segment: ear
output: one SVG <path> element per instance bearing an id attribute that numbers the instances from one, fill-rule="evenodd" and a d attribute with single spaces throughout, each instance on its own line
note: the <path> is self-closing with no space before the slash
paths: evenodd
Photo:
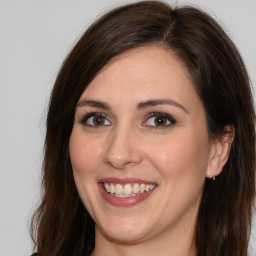
<path id="1" fill-rule="evenodd" d="M 212 141 L 209 160 L 206 175 L 207 178 L 212 178 L 220 174 L 222 170 L 228 159 L 231 147 L 234 137 L 235 133 L 235 129 L 233 125 L 229 125 L 224 128 L 225 133 L 224 134 L 213 139 Z"/>

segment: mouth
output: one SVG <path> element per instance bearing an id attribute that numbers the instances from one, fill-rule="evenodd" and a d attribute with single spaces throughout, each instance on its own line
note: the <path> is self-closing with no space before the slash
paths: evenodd
<path id="1" fill-rule="evenodd" d="M 127 207 L 135 205 L 141 202 L 150 196 L 157 186 L 156 183 L 130 178 L 124 179 L 110 178 L 106 178 L 98 182 L 99 187 L 104 199 L 109 203 L 115 206 L 123 207 Z"/>
<path id="2" fill-rule="evenodd" d="M 150 191 L 156 187 L 156 184 L 146 184 L 142 183 L 142 184 L 137 183 L 133 184 L 129 183 L 124 185 L 120 184 L 104 183 L 103 182 L 103 186 L 106 192 L 113 195 L 113 196 L 120 197 L 120 198 L 136 196 L 136 195 L 146 193 Z"/>

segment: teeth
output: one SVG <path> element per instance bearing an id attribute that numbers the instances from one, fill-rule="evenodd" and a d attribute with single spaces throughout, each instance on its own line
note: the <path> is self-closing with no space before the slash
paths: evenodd
<path id="1" fill-rule="evenodd" d="M 126 184 L 124 187 L 123 194 L 127 195 L 132 194 L 133 190 L 132 186 L 130 184 Z"/>
<path id="2" fill-rule="evenodd" d="M 106 183 L 105 184 L 105 190 L 108 192 L 110 192 L 110 185 Z"/>
<path id="3" fill-rule="evenodd" d="M 123 194 L 123 190 L 122 185 L 118 184 L 115 186 L 115 194 L 119 195 Z"/>
<path id="4" fill-rule="evenodd" d="M 113 184 L 111 184 L 110 187 L 110 193 L 115 193 L 115 188 Z"/>
<path id="5" fill-rule="evenodd" d="M 156 186 L 152 184 L 150 185 L 149 186 L 149 190 L 151 190 Z"/>
<path id="6" fill-rule="evenodd" d="M 140 187 L 140 192 L 143 193 L 145 189 L 145 184 L 141 184 Z"/>
<path id="7" fill-rule="evenodd" d="M 124 186 L 120 184 L 114 184 L 104 183 L 104 187 L 107 192 L 112 194 L 116 194 L 114 195 L 120 197 L 125 197 L 134 196 L 137 194 L 147 192 L 153 189 L 156 185 L 152 184 L 137 184 L 139 183 L 131 184 L 125 184 Z"/>
<path id="8" fill-rule="evenodd" d="M 139 193 L 140 189 L 140 188 L 139 184 L 135 183 L 137 184 L 134 184 L 133 189 L 133 193 Z"/>

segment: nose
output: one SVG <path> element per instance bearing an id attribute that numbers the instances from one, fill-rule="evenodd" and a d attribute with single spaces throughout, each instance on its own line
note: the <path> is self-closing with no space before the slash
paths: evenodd
<path id="1" fill-rule="evenodd" d="M 108 138 L 106 144 L 106 149 L 104 153 L 104 162 L 110 165 L 116 169 L 123 169 L 129 166 L 132 166 L 138 164 L 142 161 L 142 153 L 139 147 L 138 135 L 136 137 L 136 132 L 131 129 L 117 129 L 111 133 Z"/>

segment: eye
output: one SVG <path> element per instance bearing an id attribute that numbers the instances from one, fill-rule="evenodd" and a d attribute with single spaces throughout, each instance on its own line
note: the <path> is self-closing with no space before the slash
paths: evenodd
<path id="1" fill-rule="evenodd" d="M 112 124 L 108 121 L 107 116 L 101 113 L 91 113 L 82 117 L 82 119 L 80 121 L 83 125 L 88 126 L 92 126 L 96 127 L 103 126 L 108 126 Z"/>
<path id="2" fill-rule="evenodd" d="M 143 124 L 143 126 L 151 126 L 155 128 L 155 127 L 160 128 L 165 128 L 175 124 L 176 122 L 176 121 L 171 115 L 164 113 L 150 113 L 146 120 Z"/>

